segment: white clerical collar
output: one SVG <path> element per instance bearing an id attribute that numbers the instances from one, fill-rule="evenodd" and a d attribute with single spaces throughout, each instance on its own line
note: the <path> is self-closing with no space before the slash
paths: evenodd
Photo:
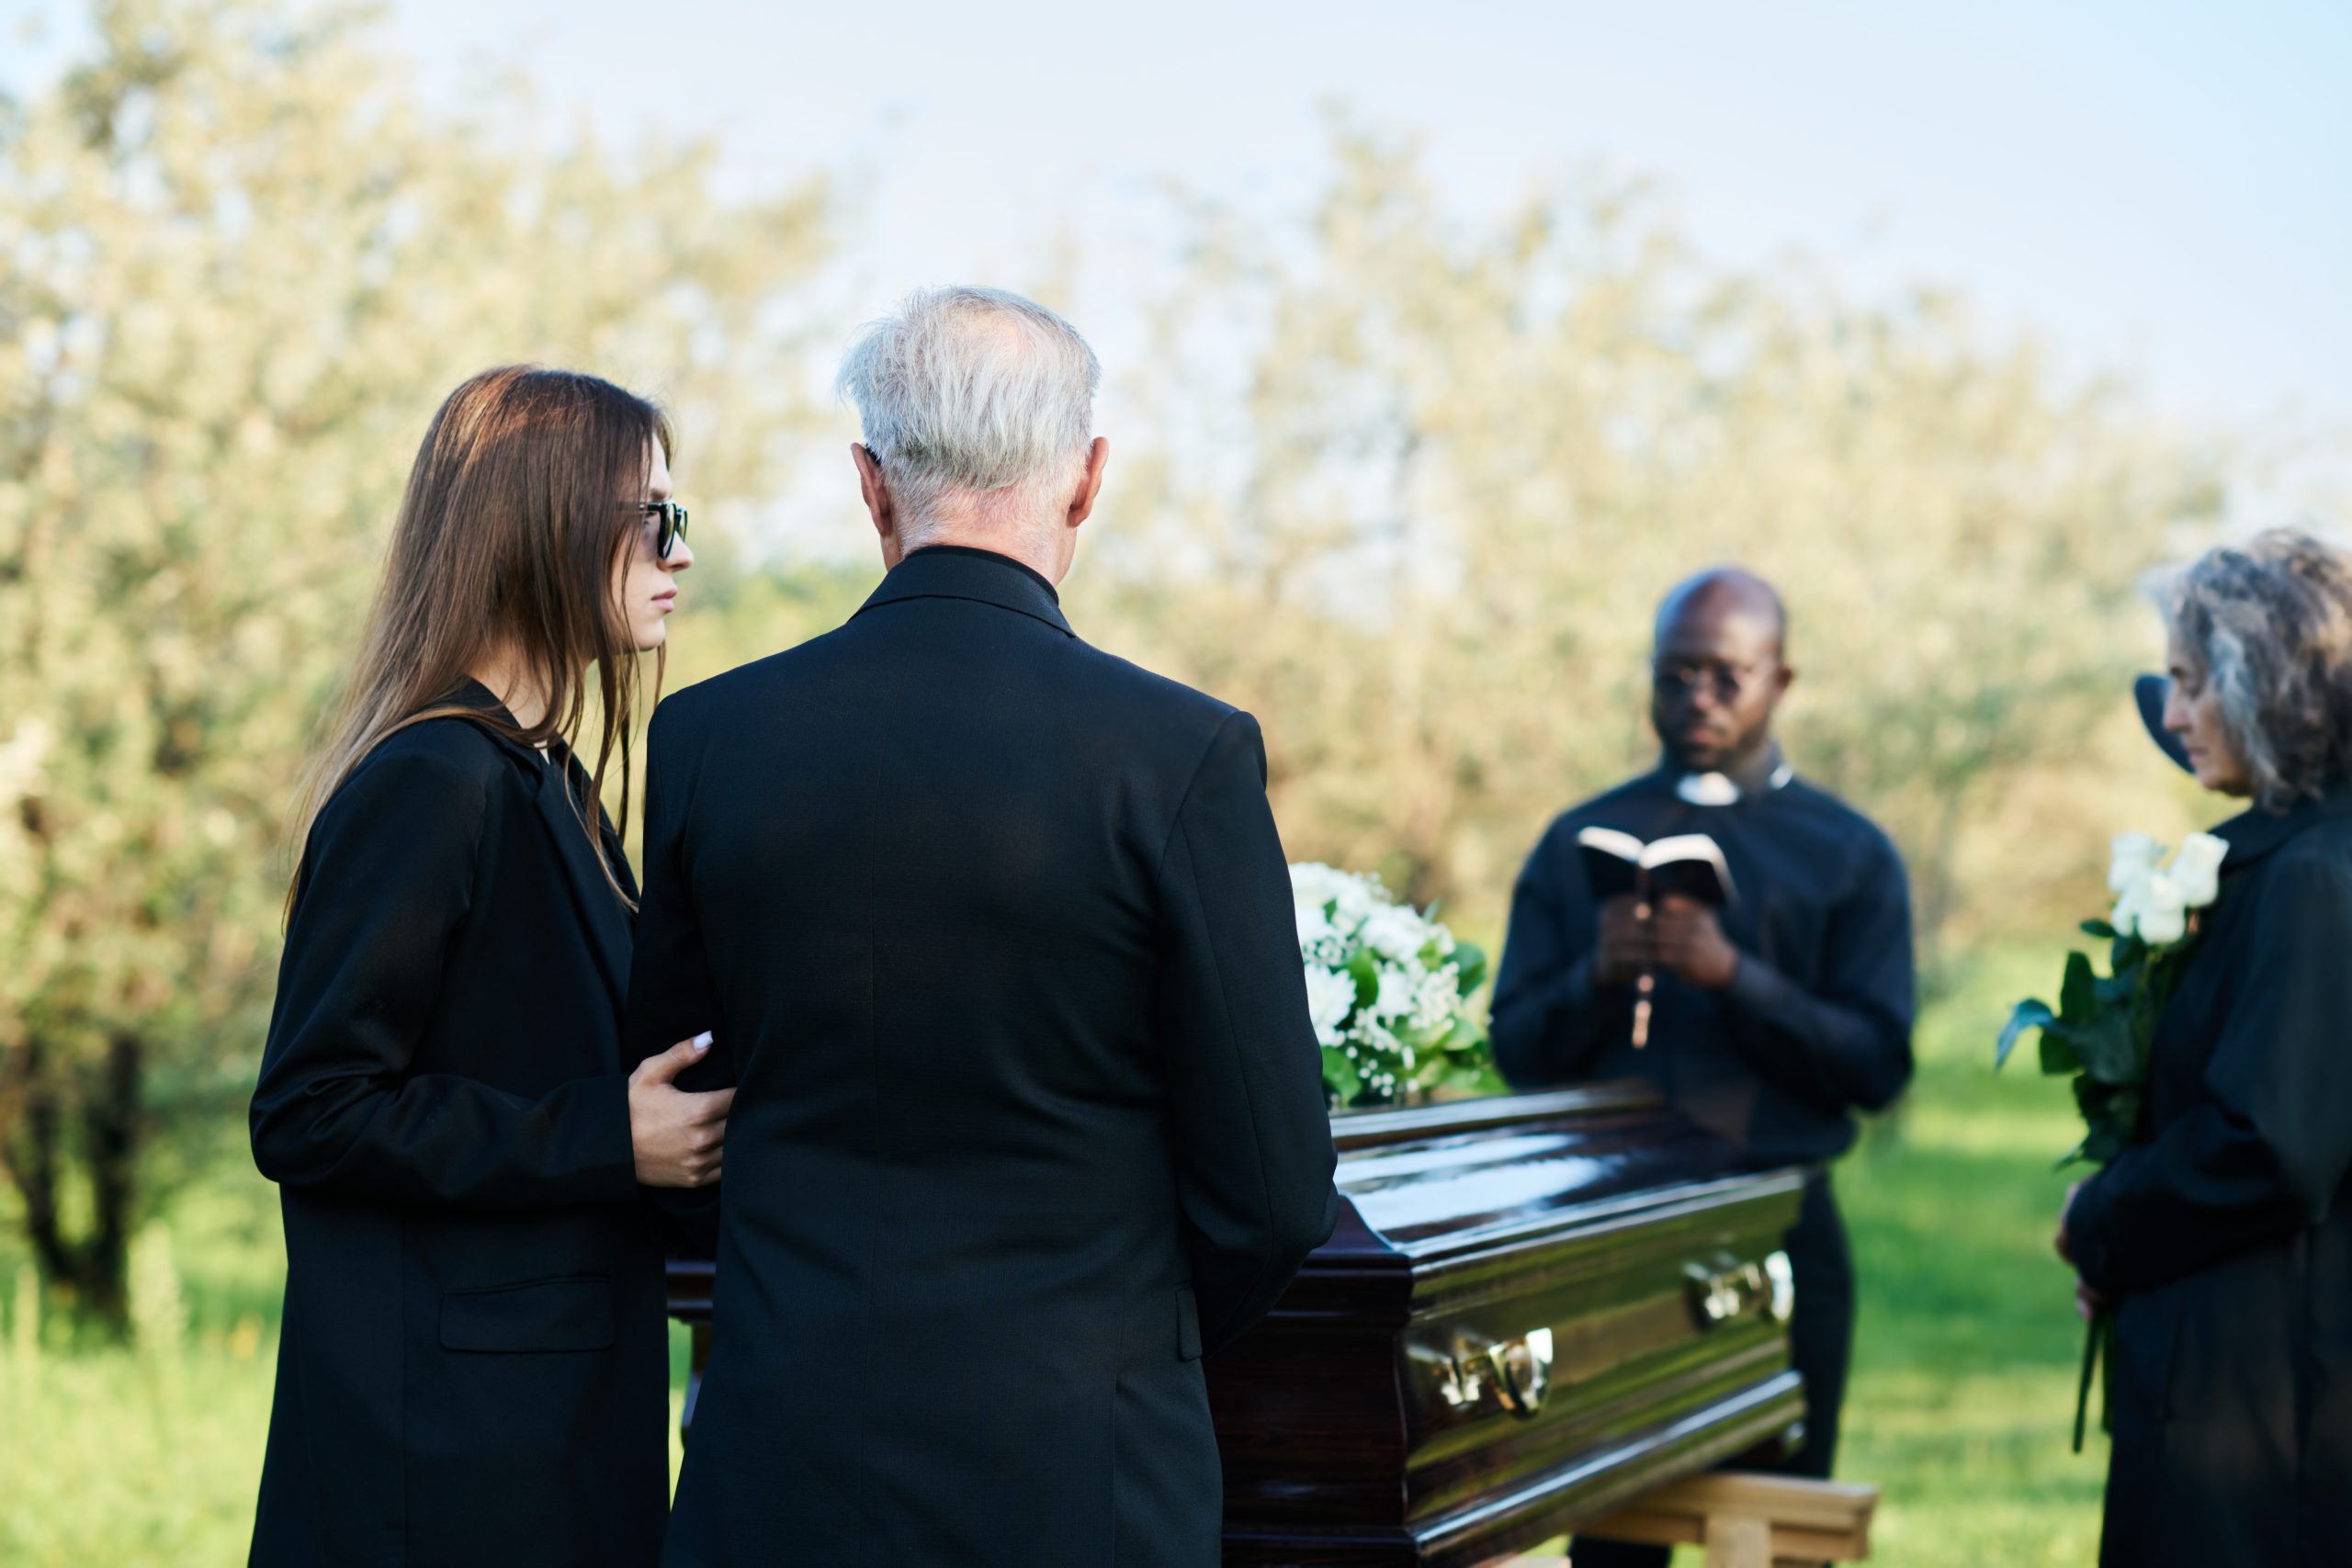
<path id="1" fill-rule="evenodd" d="M 1720 772 L 1682 774 L 1675 783 L 1675 792 L 1680 800 L 1695 806 L 1713 807 L 1726 807 L 1738 803 L 1746 795 L 1737 783 Z M 1792 766 L 1782 760 L 1770 773 L 1760 793 L 1770 793 L 1783 788 L 1794 776 Z"/>

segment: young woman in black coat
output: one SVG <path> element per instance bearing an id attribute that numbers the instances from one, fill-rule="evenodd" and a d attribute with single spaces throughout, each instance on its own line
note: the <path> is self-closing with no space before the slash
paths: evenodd
<path id="1" fill-rule="evenodd" d="M 2216 831 L 2227 843 L 2222 886 L 2155 1035 L 2141 1140 L 2069 1195 L 2057 1244 L 2076 1268 L 2086 1306 L 2117 1310 L 2112 1448 L 2100 1562 L 2108 1566 L 2340 1564 L 2352 1550 L 2352 558 L 2304 536 L 2272 534 L 2203 557 L 2180 578 L 2169 604 L 2171 689 L 2163 717 L 2204 786 L 2254 804 Z"/>
<path id="2" fill-rule="evenodd" d="M 251 1127 L 256 1163 L 281 1188 L 288 1268 L 277 1378 L 250 1561 L 259 1568 L 638 1568 L 656 1562 L 667 1504 L 667 1361 L 661 1239 L 640 1185 L 692 1188 L 717 1179 L 728 1094 L 689 1095 L 669 1081 L 699 1054 L 691 1041 L 625 1074 L 616 1028 L 630 958 L 635 886 L 598 799 L 616 755 L 625 784 L 638 653 L 660 648 L 688 551 L 670 494 L 668 428 L 655 407 L 606 381 L 515 367 L 482 374 L 458 389 L 436 414 L 413 467 L 350 694 L 320 765 Z M 591 666 L 600 684 L 594 773 L 574 759 Z"/>

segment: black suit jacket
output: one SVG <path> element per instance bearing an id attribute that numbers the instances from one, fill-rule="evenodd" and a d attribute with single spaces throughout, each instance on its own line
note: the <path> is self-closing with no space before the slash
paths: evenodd
<path id="1" fill-rule="evenodd" d="M 632 934 L 628 910 L 605 882 L 568 798 L 564 770 L 463 718 L 438 718 L 396 733 L 371 753 L 328 803 L 309 835 L 251 1123 L 255 1161 L 281 1187 L 288 1269 L 277 1383 L 251 1560 L 268 1568 L 644 1565 L 657 1557 L 667 1495 L 667 1354 L 659 1227 L 637 1189 L 617 1027 Z"/>
<path id="2" fill-rule="evenodd" d="M 2113 1564 L 2339 1562 L 2352 1534 L 2352 788 L 2278 815 L 2254 810 L 2216 829 L 2229 843 L 2222 889 L 2153 1040 L 2145 1135 L 2083 1187 L 2068 1216 L 2069 1240 L 2083 1278 L 2119 1302 L 2111 1405 L 2114 1437 L 2101 1561 Z"/>
<path id="3" fill-rule="evenodd" d="M 1221 1478 L 1197 1358 L 1260 1316 L 1334 1222 L 1333 1156 L 1283 853 L 1266 798 L 1261 738 L 1250 716 L 1093 649 L 1072 635 L 1046 581 L 1002 556 L 938 547 L 907 558 L 842 629 L 672 696 L 649 739 L 646 888 L 627 1034 L 633 1054 L 714 1025 L 716 1066 L 737 1081 L 721 1200 L 714 1347 L 674 1509 L 665 1563 L 1209 1566 L 1217 1561 Z"/>

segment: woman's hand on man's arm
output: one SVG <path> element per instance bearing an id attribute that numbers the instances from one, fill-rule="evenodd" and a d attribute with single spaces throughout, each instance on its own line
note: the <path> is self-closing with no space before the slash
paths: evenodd
<path id="1" fill-rule="evenodd" d="M 712 1039 L 707 1032 L 645 1060 L 628 1077 L 628 1112 L 637 1180 L 647 1187 L 688 1189 L 707 1187 L 719 1180 L 727 1118 L 734 1093 L 731 1088 L 702 1093 L 677 1089 L 675 1077 L 705 1058 Z"/>

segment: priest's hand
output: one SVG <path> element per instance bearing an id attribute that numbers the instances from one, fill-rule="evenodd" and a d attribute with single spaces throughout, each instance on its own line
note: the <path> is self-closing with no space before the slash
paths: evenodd
<path id="1" fill-rule="evenodd" d="M 1608 900 L 1600 908 L 1592 972 L 1596 984 L 1607 986 L 1628 986 L 1656 962 L 1650 924 L 1651 908 L 1627 893 Z"/>
<path id="2" fill-rule="evenodd" d="M 1739 952 L 1724 935 L 1713 908 L 1681 895 L 1669 895 L 1657 902 L 1649 927 L 1657 965 L 1693 985 L 1716 991 L 1730 986 L 1740 962 Z"/>

